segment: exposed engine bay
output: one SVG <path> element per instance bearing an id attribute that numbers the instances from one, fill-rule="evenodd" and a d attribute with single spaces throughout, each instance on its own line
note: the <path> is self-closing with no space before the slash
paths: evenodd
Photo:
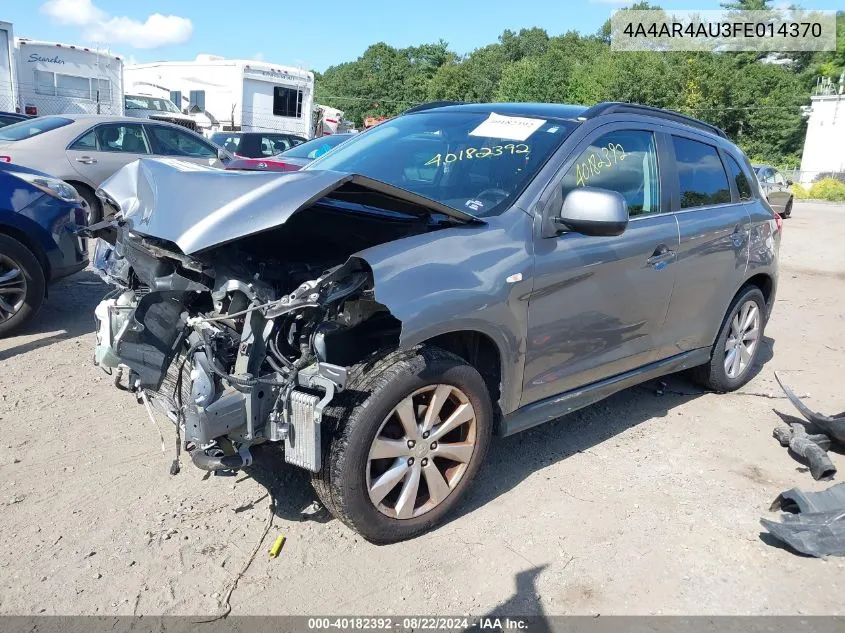
<path id="1" fill-rule="evenodd" d="M 284 442 L 285 461 L 315 472 L 321 469 L 321 422 L 324 409 L 346 385 L 348 368 L 376 351 L 397 346 L 402 324 L 375 298 L 372 274 L 365 260 L 353 255 L 362 249 L 416 234 L 456 225 L 454 218 L 437 218 L 425 209 L 410 213 L 411 204 L 351 184 L 289 213 L 279 226 L 228 239 L 224 235 L 219 244 L 189 253 L 174 241 L 144 233 L 146 208 L 138 202 L 140 185 L 122 196 L 119 182 L 98 192 L 113 218 L 91 228 L 91 235 L 100 237 L 95 252 L 95 267 L 114 288 L 95 309 L 98 325 L 95 362 L 114 375 L 116 386 L 134 393 L 149 411 L 156 410 L 177 425 L 177 445 L 190 452 L 194 464 L 208 471 L 239 469 L 251 463 L 250 447 L 263 442 Z M 141 161 L 134 178 L 141 179 L 146 161 Z"/>

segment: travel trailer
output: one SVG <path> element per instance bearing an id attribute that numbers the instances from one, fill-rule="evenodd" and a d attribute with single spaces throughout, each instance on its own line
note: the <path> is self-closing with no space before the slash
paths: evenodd
<path id="1" fill-rule="evenodd" d="M 203 130 L 207 133 L 219 131 L 275 131 L 310 137 L 312 132 L 312 111 L 314 87 L 314 77 L 310 71 L 250 60 L 233 60 L 211 55 L 199 55 L 194 61 L 176 62 L 159 62 L 126 66 L 125 73 L 127 84 L 149 83 L 168 87 L 171 99 L 186 115 L 203 114 L 216 129 Z"/>
<path id="2" fill-rule="evenodd" d="M 14 62 L 14 40 L 12 24 L 0 21 L 0 111 L 14 112 L 18 104 L 16 74 L 16 70 Z"/>
<path id="3" fill-rule="evenodd" d="M 16 39 L 18 101 L 23 113 L 36 115 L 81 113 L 119 115 L 124 115 L 123 62 L 120 57 L 104 52 L 78 46 L 24 39 Z"/>

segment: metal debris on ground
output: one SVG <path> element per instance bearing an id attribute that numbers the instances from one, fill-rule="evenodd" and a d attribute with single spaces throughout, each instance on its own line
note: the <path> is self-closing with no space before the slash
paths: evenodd
<path id="1" fill-rule="evenodd" d="M 797 552 L 815 557 L 834 556 L 845 556 L 845 483 L 840 483 L 820 492 L 807 492 L 794 488 L 779 495 L 770 508 L 774 511 L 779 510 L 793 513 L 781 515 L 781 522 L 761 518 L 761 523 L 773 537 L 784 543 Z"/>

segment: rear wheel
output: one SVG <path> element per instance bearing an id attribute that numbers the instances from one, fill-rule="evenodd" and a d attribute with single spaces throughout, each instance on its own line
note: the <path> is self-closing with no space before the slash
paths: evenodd
<path id="1" fill-rule="evenodd" d="M 709 363 L 695 369 L 693 375 L 697 382 L 710 389 L 719 392 L 733 391 L 747 383 L 752 374 L 752 369 L 758 358 L 763 341 L 766 309 L 765 299 L 760 289 L 755 286 L 746 286 L 737 295 L 732 302 L 715 343 Z"/>
<path id="2" fill-rule="evenodd" d="M 476 475 L 488 448 L 492 430 L 492 407 L 485 383 L 479 372 L 458 357 L 437 348 L 423 348 L 418 350 L 391 353 L 370 367 L 357 369 L 344 394 L 346 400 L 327 414 L 327 433 L 322 471 L 314 476 L 314 488 L 331 513 L 373 543 L 387 543 L 411 538 L 435 526 L 455 507 Z"/>
<path id="3" fill-rule="evenodd" d="M 6 336 L 25 323 L 38 311 L 44 301 L 46 282 L 44 272 L 37 258 L 27 247 L 16 240 L 4 235 L 0 235 L 0 337 Z"/>

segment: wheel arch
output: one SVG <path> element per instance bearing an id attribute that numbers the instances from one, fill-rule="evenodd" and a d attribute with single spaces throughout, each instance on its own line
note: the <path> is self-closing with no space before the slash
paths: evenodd
<path id="1" fill-rule="evenodd" d="M 505 371 L 503 364 L 503 355 L 500 347 L 490 335 L 477 329 L 463 329 L 441 333 L 421 341 L 421 344 L 435 346 L 455 354 L 472 366 L 480 373 L 485 382 L 497 415 L 501 415 L 502 411 L 503 378 Z"/>
<path id="2" fill-rule="evenodd" d="M 33 253 L 41 266 L 45 279 L 49 281 L 51 277 L 51 267 L 46 252 L 41 245 L 23 230 L 17 227 L 8 224 L 0 223 L 0 234 L 7 236 L 19 242 Z"/>

